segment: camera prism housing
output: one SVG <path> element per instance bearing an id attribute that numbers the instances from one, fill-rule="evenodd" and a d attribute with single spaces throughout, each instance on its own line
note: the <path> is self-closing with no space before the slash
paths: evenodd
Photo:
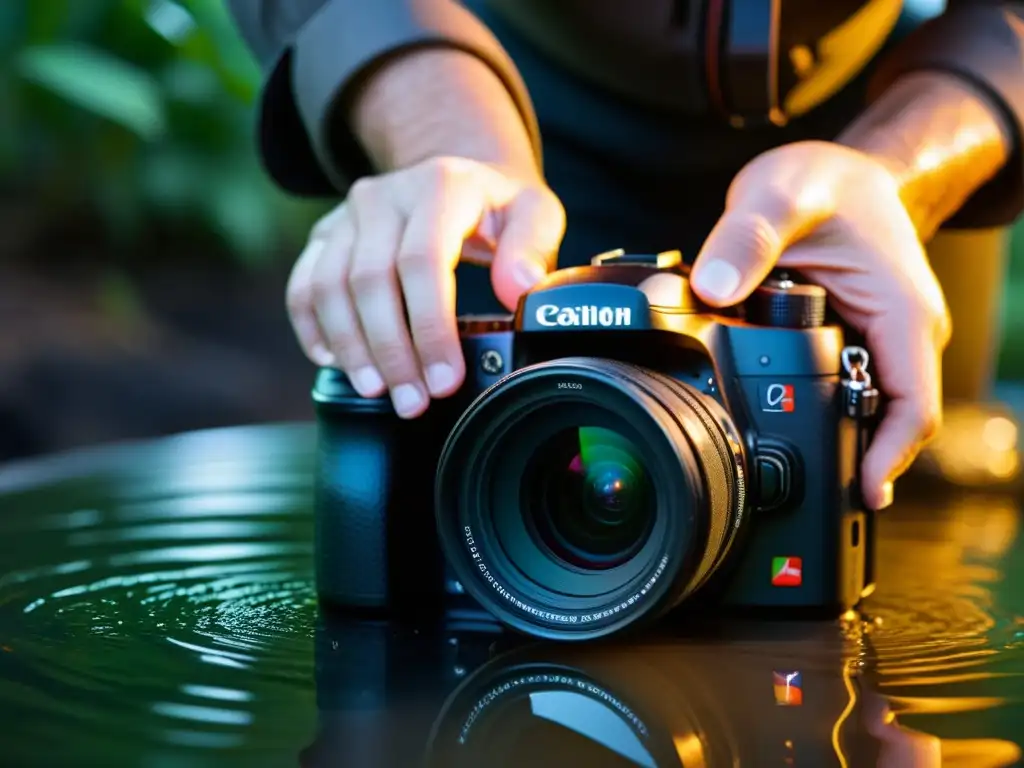
<path id="1" fill-rule="evenodd" d="M 512 318 L 464 317 L 458 320 L 468 372 L 463 388 L 412 422 L 398 419 L 386 400 L 359 399 L 338 370 L 321 369 L 313 393 L 319 420 L 316 565 L 319 595 L 329 605 L 378 610 L 429 610 L 463 601 L 467 611 L 484 609 L 510 627 L 536 636 L 567 640 L 592 639 L 689 611 L 763 610 L 774 616 L 837 615 L 857 604 L 873 587 L 874 523 L 858 491 L 858 466 L 870 439 L 877 401 L 862 348 L 844 346 L 844 329 L 828 320 L 825 290 L 775 273 L 741 305 L 724 310 L 705 306 L 690 288 L 687 269 L 676 252 L 649 255 L 614 252 L 597 256 L 589 266 L 558 270 L 523 297 Z"/>

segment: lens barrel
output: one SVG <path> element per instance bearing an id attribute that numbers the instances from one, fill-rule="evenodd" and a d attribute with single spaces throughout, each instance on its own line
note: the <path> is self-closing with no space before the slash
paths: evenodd
<path id="1" fill-rule="evenodd" d="M 450 434 L 438 466 L 435 505 L 440 543 L 452 569 L 468 593 L 507 625 L 529 634 L 557 640 L 585 640 L 607 635 L 657 617 L 698 590 L 725 559 L 746 516 L 745 471 L 741 440 L 723 407 L 691 386 L 654 371 L 602 358 L 565 358 L 521 368 L 486 391 L 467 409 Z"/>

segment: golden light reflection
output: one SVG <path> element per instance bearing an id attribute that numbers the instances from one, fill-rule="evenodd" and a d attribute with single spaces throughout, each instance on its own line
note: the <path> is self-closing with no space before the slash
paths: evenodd
<path id="1" fill-rule="evenodd" d="M 810 73 L 815 64 L 815 56 L 811 49 L 806 45 L 800 44 L 792 47 L 789 52 L 790 61 L 795 73 L 800 77 L 805 77 Z"/>
<path id="2" fill-rule="evenodd" d="M 842 768 L 847 768 L 848 762 L 841 745 L 841 737 L 843 726 L 856 706 L 857 698 L 857 693 L 852 681 L 852 670 L 850 664 L 844 664 L 842 670 L 842 680 L 848 696 L 848 701 L 843 711 L 835 722 L 832 733 L 832 747 Z"/>
<path id="3" fill-rule="evenodd" d="M 987 468 L 991 474 L 1000 479 L 1008 479 L 1013 477 L 1016 473 L 1019 467 L 1019 462 L 1018 458 L 1015 454 L 1010 453 L 989 457 L 987 464 Z"/>
<path id="4" fill-rule="evenodd" d="M 911 733 L 900 721 L 913 716 L 953 716 L 1002 708 L 1009 702 L 1001 696 L 956 696 L 949 693 L 977 691 L 978 684 L 1011 676 L 993 670 L 990 664 L 1002 652 L 992 644 L 990 633 L 996 624 L 992 586 L 1005 576 L 1004 558 L 1013 548 L 1020 532 L 1020 517 L 1014 500 L 988 494 L 958 495 L 955 505 L 922 504 L 918 514 L 882 519 L 878 554 L 879 588 L 868 611 L 877 621 L 866 627 L 876 654 L 872 669 L 874 689 L 884 693 L 890 712 L 884 720 L 887 727 Z M 946 432 L 941 453 L 948 461 L 984 472 L 994 457 L 1009 455 L 1016 462 L 1018 430 L 1010 420 L 1000 417 L 978 419 L 977 413 L 957 412 L 953 416 L 953 429 Z M 1014 744 L 998 740 L 951 741 L 932 737 L 942 766 L 968 766 L 982 768 L 1013 765 L 1021 753 Z M 892 765 L 907 765 L 919 763 L 897 762 Z"/>
<path id="5" fill-rule="evenodd" d="M 998 416 L 989 419 L 984 425 L 982 431 L 982 438 L 986 445 L 993 450 L 1000 451 L 1011 451 L 1018 445 L 1018 430 L 1016 424 L 1008 418 Z"/>
<path id="6" fill-rule="evenodd" d="M 971 405 L 947 408 L 942 428 L 922 458 L 922 462 L 933 464 L 936 471 L 951 482 L 967 486 L 980 486 L 1005 483 L 1016 478 L 1022 468 L 1018 450 L 1019 430 L 1013 420 L 1003 415 L 991 415 L 984 410 Z"/>
<path id="7" fill-rule="evenodd" d="M 978 712 L 996 708 L 1006 704 L 1005 699 L 998 697 L 915 697 L 886 695 L 887 699 L 895 711 L 900 714 L 913 715 L 957 714 L 969 712 Z"/>
<path id="8" fill-rule="evenodd" d="M 920 172 L 928 172 L 940 166 L 944 162 L 945 154 L 937 149 L 925 148 L 916 157 L 915 165 Z"/>
<path id="9" fill-rule="evenodd" d="M 673 740 L 676 752 L 680 759 L 682 765 L 697 768 L 704 768 L 707 764 L 705 760 L 704 747 L 699 737 L 695 734 L 690 733 L 683 736 L 676 736 Z"/>
<path id="10" fill-rule="evenodd" d="M 850 72 L 858 70 L 879 50 L 898 20 L 902 9 L 901 0 L 869 0 L 861 9 L 816 42 L 816 56 L 805 46 L 797 46 L 788 52 L 790 61 L 801 80 L 785 98 L 784 110 L 791 115 L 803 114 L 834 93 L 849 80 Z"/>
<path id="11" fill-rule="evenodd" d="M 940 674 L 931 674 L 917 677 L 905 676 L 898 681 L 901 686 L 939 686 L 991 680 L 1019 676 L 1011 673 L 997 673 L 985 671 L 982 672 L 938 675 Z"/>
<path id="12" fill-rule="evenodd" d="M 1022 756 L 1021 748 L 1010 742 L 998 739 L 973 739 L 951 740 L 947 739 L 942 741 L 942 768 L 1007 768 L 1018 764 Z"/>

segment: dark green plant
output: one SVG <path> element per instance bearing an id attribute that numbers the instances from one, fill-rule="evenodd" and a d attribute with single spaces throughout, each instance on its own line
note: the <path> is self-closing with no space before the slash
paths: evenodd
<path id="1" fill-rule="evenodd" d="M 221 236 L 233 252 L 250 262 L 267 256 L 286 243 L 293 247 L 302 239 L 317 210 L 287 199 L 264 177 L 253 148 L 253 105 L 261 74 L 235 30 L 221 0 L 3 0 L 0 9 L 0 163 L 7 191 L 30 195 L 55 216 L 68 209 L 93 206 L 108 225 L 111 237 L 129 240 L 155 219 L 202 226 Z"/>

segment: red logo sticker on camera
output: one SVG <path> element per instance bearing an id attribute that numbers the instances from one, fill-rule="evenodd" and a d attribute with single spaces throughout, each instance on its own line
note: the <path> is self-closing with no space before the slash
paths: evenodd
<path id="1" fill-rule="evenodd" d="M 802 706 L 802 677 L 800 671 L 786 672 L 773 671 L 773 685 L 775 701 L 778 706 Z"/>
<path id="2" fill-rule="evenodd" d="M 788 384 L 774 383 L 762 387 L 761 408 L 762 412 L 777 413 L 789 413 L 795 411 L 795 399 L 793 386 Z"/>
<path id="3" fill-rule="evenodd" d="M 802 585 L 802 559 L 798 557 L 774 557 L 772 561 L 772 585 L 783 587 L 795 587 Z"/>

